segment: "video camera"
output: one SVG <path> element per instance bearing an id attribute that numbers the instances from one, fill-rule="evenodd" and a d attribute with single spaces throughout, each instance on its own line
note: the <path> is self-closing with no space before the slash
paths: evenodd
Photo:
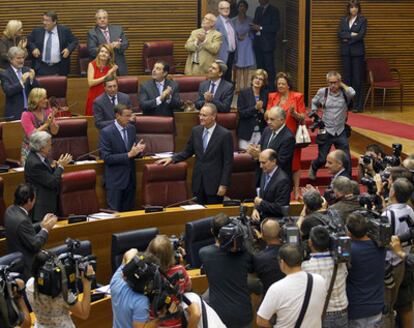
<path id="1" fill-rule="evenodd" d="M 367 210 L 361 210 L 356 212 L 367 218 L 368 236 L 378 247 L 382 248 L 386 247 L 390 244 L 391 240 L 392 232 L 392 228 L 387 217 L 382 215 L 378 212 L 369 209 Z"/>
<path id="2" fill-rule="evenodd" d="M 184 238 L 182 235 L 178 237 L 175 235 L 171 235 L 169 238 L 170 241 L 174 251 L 174 257 L 176 264 L 179 264 L 181 259 L 182 255 L 179 249 L 180 248 L 184 248 Z"/>
<path id="3" fill-rule="evenodd" d="M 220 229 L 218 237 L 220 244 L 220 249 L 225 250 L 231 252 L 239 252 L 245 250 L 251 253 L 255 252 L 254 251 L 254 246 L 255 240 L 251 225 L 251 220 L 246 216 L 247 208 L 246 206 L 240 205 L 240 213 L 238 217 L 230 217 L 230 223 L 224 226 Z"/>
<path id="4" fill-rule="evenodd" d="M 280 238 L 282 241 L 282 243 L 286 243 L 300 245 L 301 243 L 301 237 L 300 230 L 296 223 L 297 219 L 296 221 L 293 217 L 283 217 L 282 219 L 278 220 L 280 227 Z"/>
<path id="5" fill-rule="evenodd" d="M 309 126 L 309 129 L 313 132 L 317 129 L 319 129 L 319 133 L 324 133 L 325 125 L 321 118 L 320 117 L 315 111 L 311 111 L 308 115 L 309 118 L 313 119 L 313 123 Z"/>
<path id="6" fill-rule="evenodd" d="M 414 220 L 409 216 L 407 215 L 400 218 L 399 219 L 400 222 L 406 222 L 409 228 L 410 229 L 406 232 L 399 235 L 398 236 L 400 240 L 401 243 L 405 243 L 408 244 L 413 242 L 414 238 Z"/>
<path id="7" fill-rule="evenodd" d="M 53 297 L 58 296 L 62 291 L 65 301 L 71 305 L 75 302 L 69 298 L 69 292 L 76 296 L 79 294 L 79 289 L 77 283 L 81 278 L 83 274 L 87 279 L 91 281 L 95 279 L 95 275 L 86 275 L 88 265 L 91 265 L 96 268 L 96 259 L 93 255 L 85 256 L 86 257 L 74 253 L 75 250 L 80 247 L 80 241 L 68 238 L 64 241 L 68 248 L 68 252 L 63 253 L 58 256 L 51 255 L 44 265 L 40 269 L 36 279 L 38 287 L 38 291 L 43 294 Z"/>
<path id="8" fill-rule="evenodd" d="M 20 274 L 16 272 L 11 271 L 12 264 L 11 266 L 7 266 L 1 265 L 0 270 L 0 327 L 13 327 L 18 326 L 22 323 L 24 318 L 24 314 L 20 310 L 15 299 L 15 293 L 21 293 L 18 287 L 17 278 L 20 278 Z"/>

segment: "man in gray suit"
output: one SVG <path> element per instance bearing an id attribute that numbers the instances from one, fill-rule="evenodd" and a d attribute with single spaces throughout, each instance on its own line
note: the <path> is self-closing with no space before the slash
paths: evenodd
<path id="1" fill-rule="evenodd" d="M 232 80 L 232 71 L 237 40 L 236 36 L 236 32 L 232 21 L 229 17 L 230 13 L 230 3 L 227 1 L 220 1 L 218 5 L 218 10 L 220 15 L 218 17 L 215 26 L 216 30 L 222 34 L 223 40 L 218 55 L 218 59 L 222 60 L 226 64 L 228 68 L 226 73 L 224 76 L 224 80 L 231 82 Z"/>
<path id="2" fill-rule="evenodd" d="M 93 106 L 93 110 L 95 122 L 95 126 L 100 130 L 110 124 L 114 121 L 115 117 L 114 107 L 119 104 L 124 104 L 130 109 L 132 105 L 129 95 L 118 91 L 118 82 L 116 78 L 111 76 L 104 81 L 104 88 L 105 92 L 94 100 Z M 135 115 L 132 115 L 131 121 L 135 122 Z"/>
<path id="3" fill-rule="evenodd" d="M 98 9 L 95 16 L 96 20 L 96 26 L 88 31 L 88 50 L 92 61 L 97 55 L 97 50 L 100 44 L 110 44 L 113 48 L 115 56 L 115 62 L 118 66 L 118 75 L 127 75 L 128 73 L 125 55 L 125 52 L 129 46 L 129 42 L 125 35 L 122 27 L 117 25 L 110 25 L 108 22 L 108 15 L 107 11 L 103 9 Z"/>
<path id="4" fill-rule="evenodd" d="M 231 106 L 232 101 L 234 93 L 234 89 L 233 84 L 225 80 L 223 77 L 227 70 L 227 65 L 223 61 L 219 60 L 215 60 L 215 62 L 210 65 L 208 72 L 208 80 L 201 82 L 199 88 L 199 98 L 195 103 L 195 107 L 200 110 L 205 104 L 209 103 L 213 103 L 216 107 L 218 112 L 230 112 Z"/>
<path id="5" fill-rule="evenodd" d="M 40 224 L 41 230 L 36 233 L 28 213 L 34 206 L 36 200 L 34 187 L 30 184 L 26 183 L 22 183 L 16 189 L 14 197 L 14 205 L 9 206 L 5 212 L 4 219 L 7 247 L 8 253 L 18 251 L 22 253 L 24 257 L 24 269 L 25 279 L 29 279 L 32 264 L 35 254 L 41 250 L 48 238 L 49 233 L 57 221 L 57 217 L 51 213 L 46 214 Z"/>

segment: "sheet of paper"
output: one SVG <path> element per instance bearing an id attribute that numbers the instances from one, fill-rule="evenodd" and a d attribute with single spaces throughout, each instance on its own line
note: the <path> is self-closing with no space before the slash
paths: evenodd
<path id="1" fill-rule="evenodd" d="M 97 292 L 108 294 L 110 295 L 110 285 L 108 284 L 109 285 L 102 286 L 94 290 Z"/>
<path id="2" fill-rule="evenodd" d="M 76 165 L 92 164 L 97 163 L 97 161 L 95 160 L 83 160 L 81 161 L 77 161 L 73 164 Z"/>
<path id="3" fill-rule="evenodd" d="M 88 218 L 88 221 L 100 220 L 105 219 L 110 219 L 115 218 L 118 216 L 116 215 L 111 213 L 99 212 L 100 213 L 96 213 L 88 215 L 87 220 Z"/>
<path id="4" fill-rule="evenodd" d="M 23 172 L 24 171 L 24 167 L 15 167 L 17 168 L 13 168 L 11 169 L 17 172 Z"/>
<path id="5" fill-rule="evenodd" d="M 153 156 L 150 157 L 155 158 L 159 159 L 172 157 L 174 153 L 172 152 L 163 152 L 161 153 L 157 153 Z"/>
<path id="6" fill-rule="evenodd" d="M 191 205 L 187 205 L 179 206 L 182 208 L 186 210 L 191 210 L 202 209 L 206 208 L 202 205 L 197 204 L 193 204 Z"/>

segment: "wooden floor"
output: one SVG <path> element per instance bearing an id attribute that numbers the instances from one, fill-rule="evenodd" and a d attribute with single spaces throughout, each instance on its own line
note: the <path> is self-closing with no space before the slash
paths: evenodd
<path id="1" fill-rule="evenodd" d="M 369 130 L 353 127 L 353 135 L 351 139 L 351 148 L 354 154 L 363 154 L 366 145 L 374 143 L 380 144 L 384 148 L 387 153 L 391 153 L 391 147 L 393 143 L 401 143 L 403 146 L 403 157 L 414 153 L 414 140 L 398 137 Z M 369 112 L 369 108 L 365 110 L 363 114 L 374 117 L 398 122 L 408 124 L 412 124 L 414 130 L 414 106 L 405 106 L 402 113 L 398 106 L 392 107 L 382 107 L 378 106 L 373 112 Z"/>

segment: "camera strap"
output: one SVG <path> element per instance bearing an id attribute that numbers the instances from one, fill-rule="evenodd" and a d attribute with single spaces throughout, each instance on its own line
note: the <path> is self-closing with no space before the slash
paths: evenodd
<path id="1" fill-rule="evenodd" d="M 325 317 L 329 302 L 333 289 L 333 288 L 336 278 L 338 267 L 338 263 L 335 263 L 329 287 L 325 301 L 323 310 L 322 315 L 322 322 L 324 318 Z"/>
<path id="2" fill-rule="evenodd" d="M 199 295 L 198 295 L 200 299 L 201 305 L 202 316 L 202 320 L 203 328 L 208 328 L 207 312 L 205 304 L 201 296 Z"/>
<path id="3" fill-rule="evenodd" d="M 313 277 L 310 273 L 306 273 L 307 275 L 307 283 L 305 295 L 303 304 L 297 321 L 295 325 L 295 328 L 300 328 L 301 325 L 307 310 L 309 303 L 312 289 L 313 285 Z"/>
<path id="4" fill-rule="evenodd" d="M 328 96 L 329 88 L 325 88 L 324 98 L 324 102 L 322 104 L 322 109 L 325 110 L 326 108 L 326 104 Z M 347 110 L 349 111 L 350 110 L 349 105 L 349 103 L 345 93 L 342 87 L 340 90 L 340 91 L 344 99 L 347 106 Z"/>
<path id="5" fill-rule="evenodd" d="M 392 234 L 395 235 L 396 225 L 396 221 L 395 212 L 393 210 L 389 210 L 389 211 L 391 215 L 391 222 Z"/>
<path id="6" fill-rule="evenodd" d="M 3 281 L 0 287 L 0 319 L 1 317 L 0 323 L 4 323 L 6 327 L 14 327 L 19 325 L 23 322 L 24 318 L 23 313 L 19 309 L 14 298 L 12 297 L 13 293 L 11 285 L 7 281 Z M 16 314 L 15 322 L 10 322 L 10 318 L 12 315 L 12 313 Z M 9 298 L 9 300 L 6 299 Z"/>

